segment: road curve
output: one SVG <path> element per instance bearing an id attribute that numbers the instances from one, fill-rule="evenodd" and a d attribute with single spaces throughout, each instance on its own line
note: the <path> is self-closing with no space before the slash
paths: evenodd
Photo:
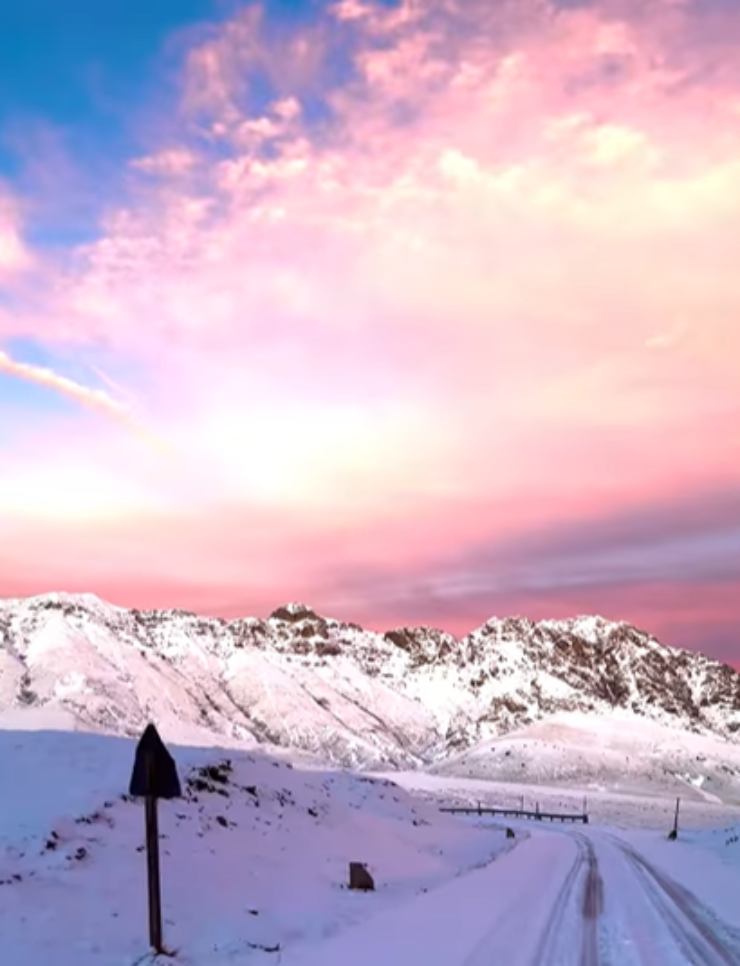
<path id="1" fill-rule="evenodd" d="M 701 966 L 738 966 L 740 962 L 740 932 L 720 920 L 715 913 L 694 896 L 690 891 L 653 865 L 633 847 L 614 836 L 610 838 L 630 868 L 636 885 L 671 937 L 684 962 Z"/>
<path id="2" fill-rule="evenodd" d="M 571 839 L 577 849 L 571 865 L 563 875 L 547 914 L 542 920 L 538 939 L 533 951 L 512 951 L 512 961 L 530 966 L 679 966 L 740 966 L 740 931 L 721 921 L 718 916 L 687 889 L 648 861 L 638 850 L 619 837 L 593 829 L 587 832 L 559 830 L 551 833 Z M 479 966 L 484 962 L 480 945 L 469 966 Z M 488 936 L 493 948 L 494 931 Z"/>
<path id="3" fill-rule="evenodd" d="M 402 966 L 417 962 L 432 966 L 726 966 L 740 966 L 740 931 L 726 924 L 705 905 L 628 842 L 611 833 L 594 828 L 579 830 L 538 829 L 530 825 L 512 850 L 486 866 L 463 875 L 339 933 L 312 947 L 285 952 L 284 966 L 323 966 L 348 961 L 355 966 Z"/>

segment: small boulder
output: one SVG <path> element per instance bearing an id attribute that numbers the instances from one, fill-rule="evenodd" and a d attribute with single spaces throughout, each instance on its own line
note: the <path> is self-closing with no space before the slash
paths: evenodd
<path id="1" fill-rule="evenodd" d="M 509 839 L 513 839 L 515 838 L 515 834 L 514 830 L 507 826 L 506 831 L 506 838 Z"/>
<path id="2" fill-rule="evenodd" d="M 356 862 L 349 862 L 349 888 L 353 890 L 374 891 L 375 887 L 373 879 L 364 863 Z"/>

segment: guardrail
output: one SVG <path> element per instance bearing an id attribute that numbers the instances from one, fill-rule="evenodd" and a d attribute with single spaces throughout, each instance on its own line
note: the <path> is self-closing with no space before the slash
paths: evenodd
<path id="1" fill-rule="evenodd" d="M 482 816 L 487 815 L 529 819 L 579 823 L 588 824 L 588 815 L 584 813 L 568 813 L 542 812 L 538 809 L 533 811 L 519 809 L 490 807 L 480 806 L 458 806 L 440 807 L 441 812 L 457 814 L 466 814 Z"/>

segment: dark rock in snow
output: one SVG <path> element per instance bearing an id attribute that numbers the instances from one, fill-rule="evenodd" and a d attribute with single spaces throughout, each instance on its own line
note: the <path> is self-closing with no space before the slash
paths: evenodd
<path id="1" fill-rule="evenodd" d="M 365 864 L 358 862 L 349 862 L 349 888 L 353 890 L 370 891 L 374 891 L 375 887 L 374 881 Z"/>

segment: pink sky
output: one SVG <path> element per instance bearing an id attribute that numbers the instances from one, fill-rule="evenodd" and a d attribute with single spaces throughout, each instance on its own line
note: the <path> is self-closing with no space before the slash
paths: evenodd
<path id="1" fill-rule="evenodd" d="M 412 620 L 463 631 L 494 613 L 541 616 L 596 612 L 637 622 L 665 638 L 740 663 L 740 279 L 736 266 L 740 212 L 740 6 L 722 0 L 576 3 L 541 0 L 405 0 L 399 7 L 345 0 L 280 30 L 253 4 L 182 37 L 176 88 L 158 123 L 149 115 L 140 150 L 121 164 L 116 192 L 101 202 L 97 237 L 53 252 L 28 240 L 29 198 L 0 185 L 0 360 L 0 378 L 59 399 L 59 408 L 7 397 L 0 409 L 0 594 L 89 589 L 127 606 L 173 605 L 225 614 L 266 612 L 287 599 L 305 599 L 318 609 L 379 626 Z M 44 364 L 23 357 L 29 343 L 44 352 Z"/>

